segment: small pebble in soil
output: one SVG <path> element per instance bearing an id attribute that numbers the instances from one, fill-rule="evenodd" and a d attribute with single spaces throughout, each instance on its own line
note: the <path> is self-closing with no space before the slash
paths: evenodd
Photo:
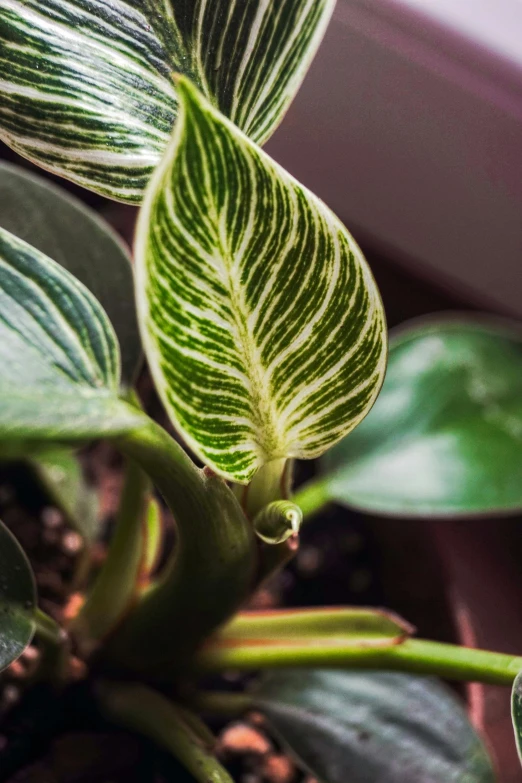
<path id="1" fill-rule="evenodd" d="M 264 779 L 270 783 L 290 783 L 295 779 L 296 773 L 296 768 L 287 756 L 280 754 L 274 754 L 265 758 L 261 769 Z"/>
<path id="2" fill-rule="evenodd" d="M 264 727 L 266 724 L 266 720 L 264 715 L 260 712 L 254 711 L 248 712 L 247 718 L 249 723 L 256 727 Z"/>
<path id="3" fill-rule="evenodd" d="M 66 622 L 74 619 L 77 615 L 85 600 L 84 595 L 78 592 L 75 592 L 69 597 L 67 602 L 63 609 L 63 617 Z"/>
<path id="4" fill-rule="evenodd" d="M 27 670 L 21 660 L 16 660 L 8 666 L 6 672 L 7 676 L 11 677 L 12 679 L 21 680 L 25 678 L 27 674 Z"/>
<path id="5" fill-rule="evenodd" d="M 22 654 L 21 658 L 25 661 L 29 663 L 34 663 L 38 661 L 41 655 L 40 651 L 37 647 L 33 645 L 29 645 Z"/>
<path id="6" fill-rule="evenodd" d="M 263 756 L 269 753 L 272 749 L 272 745 L 268 738 L 257 729 L 250 726 L 244 723 L 235 723 L 227 727 L 221 734 L 219 738 L 219 750 L 223 756 L 234 754 L 245 754 L 257 756 Z"/>
<path id="7" fill-rule="evenodd" d="M 68 675 L 72 681 L 79 681 L 86 678 L 88 673 L 88 669 L 86 663 L 80 659 L 74 656 L 70 656 L 68 663 Z"/>
<path id="8" fill-rule="evenodd" d="M 82 550 L 83 546 L 83 541 L 81 536 L 77 532 L 73 531 L 68 531 L 64 533 L 61 539 L 61 547 L 67 554 L 72 555 L 76 555 Z"/>

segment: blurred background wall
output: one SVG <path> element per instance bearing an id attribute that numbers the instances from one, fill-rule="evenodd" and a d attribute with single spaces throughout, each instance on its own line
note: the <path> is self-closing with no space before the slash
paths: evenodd
<path id="1" fill-rule="evenodd" d="M 522 2 L 518 0 L 339 0 L 332 25 L 302 89 L 283 124 L 266 149 L 331 206 L 365 246 L 380 250 L 388 259 L 481 307 L 522 316 Z"/>

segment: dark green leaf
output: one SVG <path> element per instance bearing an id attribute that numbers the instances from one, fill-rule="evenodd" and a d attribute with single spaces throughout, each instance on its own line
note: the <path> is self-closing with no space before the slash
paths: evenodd
<path id="1" fill-rule="evenodd" d="M 165 151 L 177 114 L 177 98 L 171 75 L 183 72 L 201 87 L 206 96 L 257 142 L 265 141 L 277 126 L 301 82 L 320 41 L 336 0 L 113 0 L 3 0 L 0 27 L 0 137 L 20 153 L 56 173 L 113 198 L 138 203 L 149 177 Z"/>
<path id="2" fill-rule="evenodd" d="M 135 307 L 133 274 L 129 255 L 123 243 L 107 224 L 78 200 L 42 178 L 28 174 L 20 168 L 2 162 L 0 166 L 0 226 L 28 243 L 64 267 L 89 289 L 105 310 L 116 332 L 121 348 L 123 382 L 129 385 L 132 381 L 141 358 L 141 348 Z"/>
<path id="3" fill-rule="evenodd" d="M 22 549 L 10 531 L 0 521 L 0 671 L 18 658 L 31 640 L 35 629 L 34 612 L 36 605 L 36 590 L 34 578 L 28 561 Z"/>
<path id="4" fill-rule="evenodd" d="M 482 321 L 456 319 L 413 326 L 397 335 L 391 342 L 388 371 L 382 391 L 371 413 L 357 429 L 324 457 L 326 493 L 333 499 L 376 513 L 418 516 L 468 515 L 518 511 L 522 507 L 522 334 L 518 327 Z"/>
<path id="5" fill-rule="evenodd" d="M 32 441 L 59 440 L 74 441 L 122 433 L 143 424 L 143 416 L 135 409 L 118 398 L 120 362 L 116 336 L 103 310 L 88 290 L 63 268 L 26 243 L 0 228 L 0 439 L 1 443 Z"/>
<path id="6" fill-rule="evenodd" d="M 397 673 L 373 672 L 339 672 L 324 670 L 292 670 L 272 673 L 260 686 L 256 699 L 258 706 L 268 717 L 275 730 L 311 773 L 324 783 L 493 783 L 495 775 L 486 751 L 470 724 L 462 707 L 450 691 L 436 681 Z"/>

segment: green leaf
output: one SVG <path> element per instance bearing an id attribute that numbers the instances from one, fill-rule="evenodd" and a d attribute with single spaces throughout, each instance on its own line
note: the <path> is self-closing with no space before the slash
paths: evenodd
<path id="1" fill-rule="evenodd" d="M 41 177 L 34 176 L 15 166 L 0 163 L 0 226 L 28 243 L 63 266 L 87 287 L 104 308 L 116 332 L 122 352 L 122 373 L 124 383 L 131 385 L 142 356 L 135 306 L 133 273 L 128 251 L 116 234 L 94 211 L 86 207 L 78 200 Z"/>
<path id="2" fill-rule="evenodd" d="M 324 783 L 435 783 L 493 783 L 495 777 L 490 759 L 457 700 L 449 690 L 434 680 L 395 673 L 338 672 L 325 670 L 290 671 L 272 673 L 262 682 L 256 697 L 257 706 L 266 714 L 276 731 L 310 772 Z"/>
<path id="3" fill-rule="evenodd" d="M 0 521 L 0 671 L 9 665 L 19 657 L 31 640 L 35 629 L 34 613 L 36 606 L 36 589 L 33 574 L 28 561 L 22 549 L 10 531 Z"/>
<path id="4" fill-rule="evenodd" d="M 520 672 L 515 679 L 513 686 L 511 706 L 513 726 L 515 736 L 515 740 L 519 757 L 522 764 L 522 672 Z"/>
<path id="5" fill-rule="evenodd" d="M 376 513 L 415 516 L 446 516 L 486 514 L 519 511 L 522 507 L 522 336 L 519 327 L 487 320 L 457 320 L 439 320 L 405 329 L 391 341 L 387 376 L 380 396 L 370 415 L 356 431 L 325 456 L 324 465 L 328 475 L 324 480 L 325 496 Z"/>
<path id="6" fill-rule="evenodd" d="M 143 424 L 143 415 L 118 398 L 120 363 L 117 341 L 109 321 L 98 303 L 85 287 L 60 266 L 20 239 L 0 228 L 0 437 L 1 443 L 54 440 L 75 441 L 122 433 Z"/>
<path id="7" fill-rule="evenodd" d="M 289 457 L 314 458 L 362 421 L 379 392 L 386 362 L 386 332 L 381 301 L 374 281 L 357 244 L 333 214 L 210 105 L 185 78 L 177 86 L 183 106 L 168 153 L 153 178 L 140 215 L 136 245 L 136 271 L 139 315 L 145 349 L 155 381 L 167 410 L 191 448 L 216 472 L 239 483 L 247 483 L 258 468 L 269 461 Z"/>
<path id="8" fill-rule="evenodd" d="M 96 490 L 88 485 L 84 477 L 82 467 L 74 452 L 64 448 L 53 448 L 44 450 L 31 460 L 32 467 L 54 504 L 61 509 L 70 523 L 82 536 L 87 542 L 93 542 L 97 537 L 99 529 L 99 504 Z"/>
<path id="9" fill-rule="evenodd" d="M 179 72 L 189 75 L 215 104 L 256 141 L 265 141 L 274 130 L 299 87 L 331 15 L 336 0 L 240 0 L 66 0 L 3 0 L 0 26 L 0 137 L 19 153 L 58 174 L 115 199 L 138 203 L 151 173 L 166 148 L 177 113 L 177 100 L 171 74 Z"/>

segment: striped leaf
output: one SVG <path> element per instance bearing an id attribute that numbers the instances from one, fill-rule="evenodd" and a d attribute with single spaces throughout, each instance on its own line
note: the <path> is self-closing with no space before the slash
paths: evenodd
<path id="1" fill-rule="evenodd" d="M 306 771 L 324 783 L 495 783 L 496 775 L 486 748 L 472 726 L 461 704 L 451 691 L 436 680 L 394 672 L 307 670 L 272 671 L 257 687 L 253 694 L 257 708 L 265 713 L 282 742 L 288 746 Z"/>
<path id="2" fill-rule="evenodd" d="M 153 178 L 140 215 L 136 246 L 136 269 L 139 315 L 145 348 L 158 389 L 171 416 L 190 446 L 215 472 L 244 484 L 264 462 L 289 457 L 311 458 L 319 455 L 359 423 L 372 405 L 382 383 L 386 354 L 385 324 L 380 297 L 363 256 L 351 236 L 330 211 L 210 105 L 185 78 L 178 85 L 182 109 L 168 153 Z"/>
<path id="3" fill-rule="evenodd" d="M 104 308 L 117 334 L 122 354 L 122 380 L 125 385 L 131 386 L 142 359 L 142 353 L 135 308 L 133 275 L 130 257 L 127 249 L 109 225 L 94 212 L 64 190 L 50 183 L 42 177 L 34 176 L 17 166 L 0 162 L 0 226 L 59 263 L 88 288 Z"/>
<path id="4" fill-rule="evenodd" d="M 102 0 L 2 0 L 0 27 L 0 137 L 21 154 L 60 175 L 107 196 L 132 203 L 140 203 L 144 187 L 167 146 L 178 109 L 172 74 L 177 71 L 189 75 L 212 101 L 258 143 L 267 139 L 276 127 L 299 86 L 330 18 L 336 0 Z"/>
<path id="5" fill-rule="evenodd" d="M 3 446 L 10 442 L 49 440 L 78 440 L 122 432 L 140 425 L 142 416 L 118 398 L 120 363 L 117 341 L 109 321 L 102 308 L 85 287 L 59 265 L 4 229 L 0 229 L 0 440 Z"/>

